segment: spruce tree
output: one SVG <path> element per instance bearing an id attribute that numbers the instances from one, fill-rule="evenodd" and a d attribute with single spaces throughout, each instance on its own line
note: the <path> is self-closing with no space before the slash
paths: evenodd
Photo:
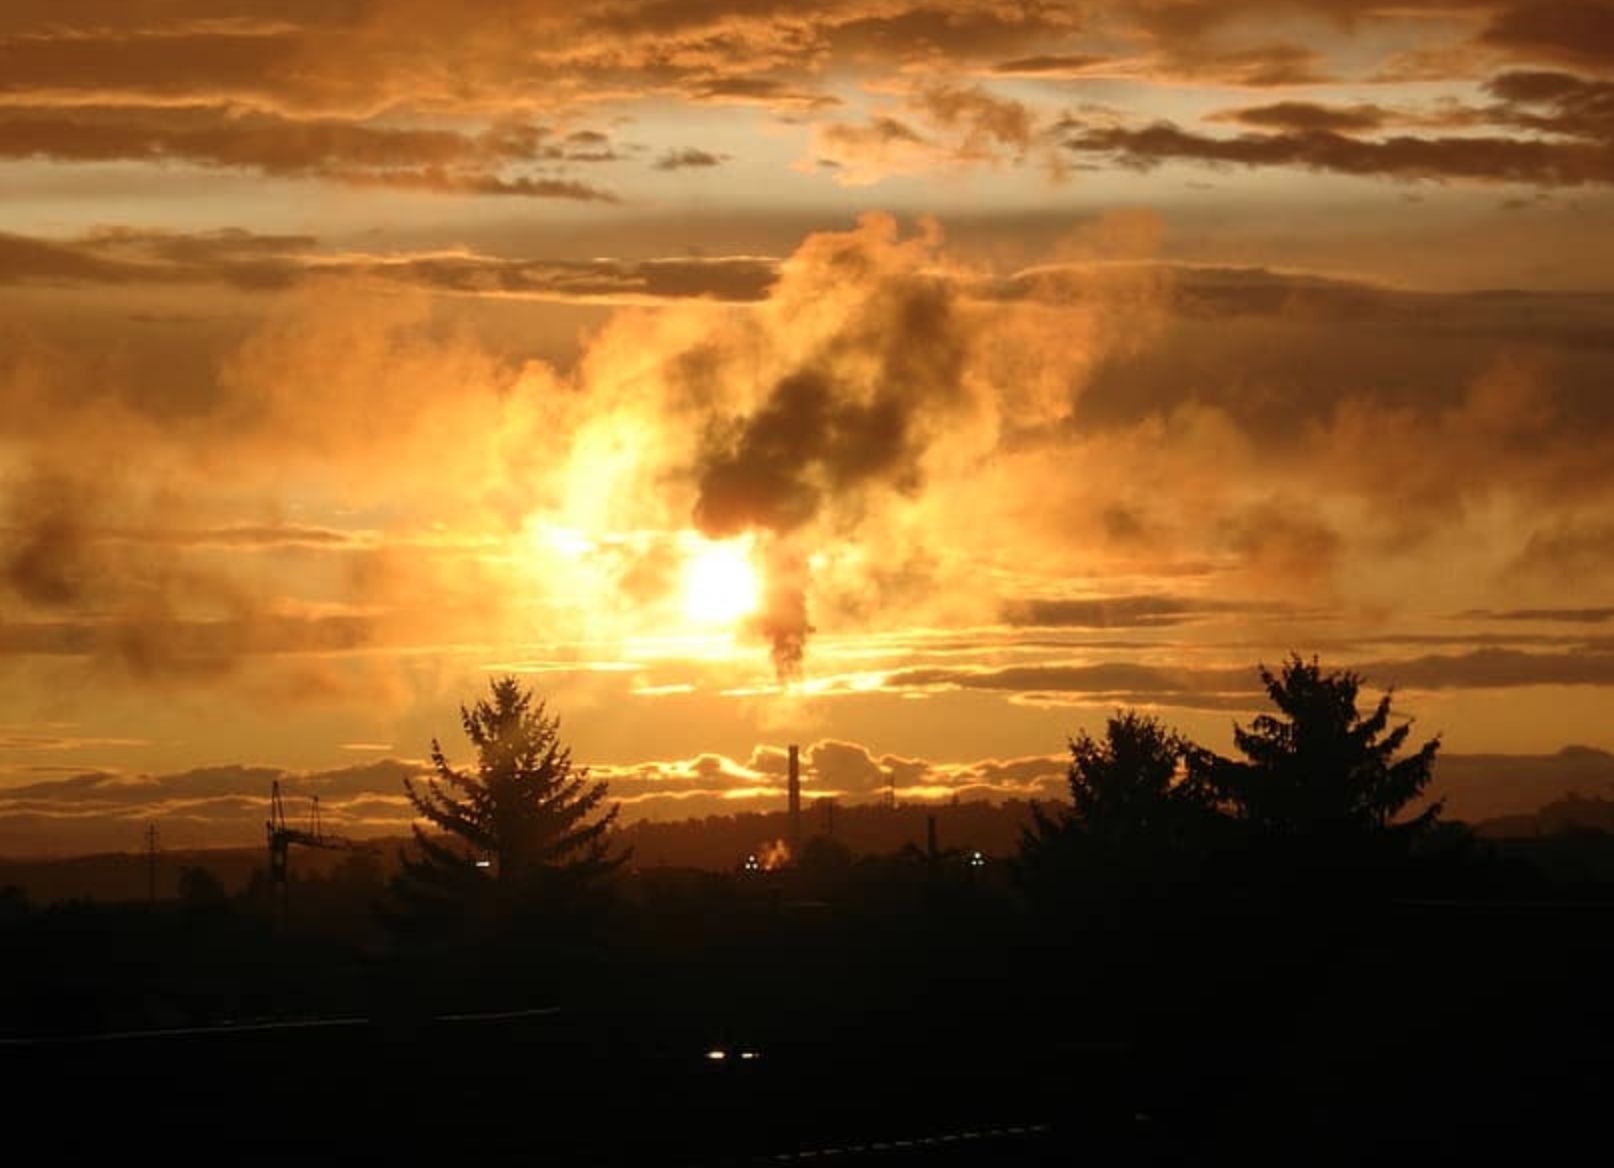
<path id="1" fill-rule="evenodd" d="M 1203 756 L 1198 770 L 1221 804 L 1260 838 L 1318 845 L 1332 842 L 1408 840 L 1433 824 L 1442 810 L 1438 801 L 1407 817 L 1405 810 L 1427 789 L 1440 740 L 1437 735 L 1407 756 L 1397 759 L 1410 736 L 1411 721 L 1390 727 L 1392 692 L 1385 692 L 1369 715 L 1360 713 L 1357 701 L 1364 678 L 1352 671 L 1324 672 L 1315 657 L 1309 662 L 1293 654 L 1278 674 L 1261 667 L 1262 682 L 1279 714 L 1260 714 L 1247 728 L 1234 724 L 1234 741 L 1246 762 Z"/>
<path id="2" fill-rule="evenodd" d="M 589 781 L 586 769 L 574 766 L 569 749 L 560 742 L 558 718 L 513 676 L 492 680 L 490 696 L 460 710 L 463 729 L 478 757 L 473 771 L 451 765 L 438 739 L 431 741 L 431 772 L 420 782 L 405 780 L 406 795 L 425 825 L 414 824 L 416 856 L 405 856 L 393 890 L 408 911 L 403 917 L 417 925 L 505 926 L 516 913 L 573 908 L 601 878 L 620 866 L 627 856 L 610 854 L 608 834 L 620 810 L 616 805 L 602 810 L 608 784 Z"/>

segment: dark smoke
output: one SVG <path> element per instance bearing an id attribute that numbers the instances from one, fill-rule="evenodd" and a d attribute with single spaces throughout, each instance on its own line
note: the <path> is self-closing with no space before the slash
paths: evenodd
<path id="1" fill-rule="evenodd" d="M 956 291 L 948 281 L 911 269 L 883 272 L 862 253 L 870 242 L 855 233 L 828 257 L 831 270 L 852 278 L 844 289 L 850 307 L 843 321 L 808 360 L 776 382 L 755 411 L 715 430 L 696 469 L 698 496 L 692 517 L 697 528 L 712 539 L 754 531 L 769 537 L 767 599 L 760 627 L 770 640 L 781 679 L 798 675 L 811 629 L 807 617 L 808 569 L 800 547 L 804 530 L 826 515 L 843 531 L 855 526 L 879 488 L 910 494 L 922 486 L 922 460 L 937 422 L 965 399 L 966 328 L 956 308 Z M 793 536 L 787 552 L 779 538 Z"/>
<path id="2" fill-rule="evenodd" d="M 84 513 L 87 507 L 86 492 L 69 478 L 47 474 L 39 474 L 13 487 L 7 525 L 0 529 L 0 581 L 28 604 L 44 608 L 61 608 L 82 599 L 91 570 Z"/>
<path id="3" fill-rule="evenodd" d="M 697 527 L 711 538 L 726 538 L 754 528 L 785 534 L 813 521 L 827 497 L 836 498 L 866 482 L 884 477 L 906 485 L 918 485 L 906 405 L 892 394 L 867 403 L 839 400 L 836 385 L 822 372 L 797 372 L 780 381 L 761 408 L 747 421 L 732 448 L 709 461 L 703 471 L 694 517 Z"/>
<path id="4" fill-rule="evenodd" d="M 814 630 L 808 619 L 807 597 L 808 567 L 805 556 L 787 545 L 776 543 L 767 551 L 766 580 L 761 609 L 755 619 L 757 630 L 769 640 L 776 673 L 783 681 L 800 677 L 808 638 Z"/>

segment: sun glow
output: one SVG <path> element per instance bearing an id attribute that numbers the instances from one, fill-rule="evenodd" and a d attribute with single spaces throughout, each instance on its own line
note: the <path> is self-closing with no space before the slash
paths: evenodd
<path id="1" fill-rule="evenodd" d="M 713 542 L 701 539 L 690 549 L 685 568 L 685 613 L 691 621 L 704 624 L 729 624 L 754 612 L 760 601 L 760 580 L 751 559 L 751 546 L 748 540 Z"/>

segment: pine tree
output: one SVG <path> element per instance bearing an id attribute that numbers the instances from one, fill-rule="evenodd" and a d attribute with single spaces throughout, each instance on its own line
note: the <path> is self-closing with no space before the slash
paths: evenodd
<path id="1" fill-rule="evenodd" d="M 560 742 L 558 719 L 512 676 L 492 680 L 490 696 L 460 710 L 463 730 L 478 754 L 474 772 L 452 767 L 437 739 L 431 741 L 432 772 L 419 784 L 406 779 L 405 792 L 420 818 L 437 831 L 414 824 L 416 857 L 405 856 L 394 890 L 413 923 L 507 924 L 513 913 L 573 905 L 601 878 L 622 864 L 627 855 L 610 856 L 608 835 L 620 808 L 601 809 L 608 784 L 589 781 L 586 769 L 573 766 L 569 749 Z"/>
<path id="2" fill-rule="evenodd" d="M 1324 672 L 1315 657 L 1309 662 L 1293 654 L 1277 675 L 1262 666 L 1261 679 L 1280 715 L 1259 715 L 1248 728 L 1234 725 L 1235 745 L 1248 761 L 1238 762 L 1207 756 L 1199 769 L 1224 806 L 1263 838 L 1310 842 L 1409 839 L 1434 823 L 1442 809 L 1438 801 L 1404 820 L 1401 813 L 1427 788 L 1440 741 L 1437 735 L 1405 758 L 1395 759 L 1410 735 L 1411 721 L 1390 728 L 1392 692 L 1385 692 L 1370 715 L 1362 716 L 1357 705 L 1363 678 L 1352 671 Z"/>

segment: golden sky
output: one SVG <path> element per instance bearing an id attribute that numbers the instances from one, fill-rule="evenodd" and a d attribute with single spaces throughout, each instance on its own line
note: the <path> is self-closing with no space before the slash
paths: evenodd
<path id="1" fill-rule="evenodd" d="M 1060 790 L 1065 739 L 1121 706 L 1142 705 L 1218 750 L 1262 704 L 1255 666 L 1299 650 L 1388 687 L 1461 773 L 1565 774 L 1602 793 L 1614 744 L 1614 5 L 1592 0 L 1108 0 L 844 0 L 824 3 L 506 0 L 6 0 L 0 32 L 0 853 L 134 847 L 152 819 L 174 844 L 256 840 L 270 777 L 325 794 L 328 821 L 354 833 L 396 830 L 405 817 L 400 776 L 438 734 L 455 754 L 458 709 L 498 670 L 525 674 L 563 718 L 563 734 L 637 817 L 774 806 L 786 742 L 806 747 L 808 794 L 1050 798 Z M 1502 784 L 1473 813 L 1523 809 Z"/>

